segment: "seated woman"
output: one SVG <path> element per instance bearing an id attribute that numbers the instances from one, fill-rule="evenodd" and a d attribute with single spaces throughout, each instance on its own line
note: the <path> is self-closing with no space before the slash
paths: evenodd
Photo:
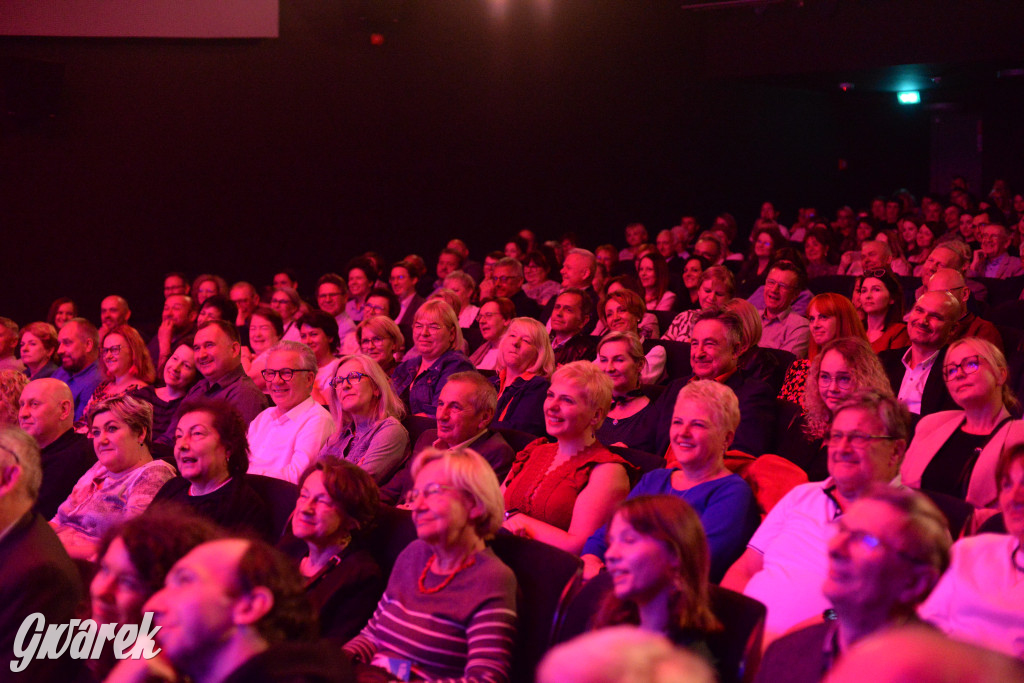
<path id="1" fill-rule="evenodd" d="M 866 334 L 862 323 L 851 301 L 840 294 L 828 292 L 814 297 L 808 305 L 807 316 L 809 323 L 810 339 L 807 359 L 798 359 L 792 363 L 786 373 L 779 398 L 799 405 L 803 405 L 803 395 L 810 363 L 824 345 L 836 338 L 847 337 L 856 337 L 866 340 Z"/>
<path id="2" fill-rule="evenodd" d="M 322 636 L 342 644 L 355 637 L 370 619 L 385 587 L 381 568 L 360 542 L 376 517 L 379 501 L 378 489 L 371 477 L 359 467 L 329 455 L 312 464 L 299 479 L 300 491 L 291 521 L 293 535 L 306 543 L 307 551 L 298 562 L 300 573 L 305 577 L 307 594 L 318 612 Z"/>
<path id="3" fill-rule="evenodd" d="M 827 228 L 817 227 L 811 227 L 803 240 L 804 256 L 807 266 L 807 278 L 812 279 L 818 277 L 835 275 L 838 271 L 837 258 L 833 258 L 835 252 L 833 248 L 834 242 L 832 236 Z"/>
<path id="4" fill-rule="evenodd" d="M 500 355 L 497 366 L 498 374 L 491 379 L 499 394 L 494 421 L 491 426 L 510 428 L 536 435 L 544 434 L 543 405 L 555 363 L 549 335 L 543 324 L 532 318 L 519 317 L 512 320 L 507 331 L 500 344 Z"/>
<path id="5" fill-rule="evenodd" d="M 334 376 L 338 361 L 337 354 L 340 341 L 337 322 L 335 317 L 321 311 L 315 310 L 302 316 L 299 320 L 301 342 L 312 349 L 316 358 L 318 369 L 314 381 L 313 398 L 322 405 L 326 405 L 330 389 L 329 383 Z"/>
<path id="6" fill-rule="evenodd" d="M 301 298 L 296 290 L 288 286 L 275 289 L 271 298 L 270 307 L 281 316 L 283 331 L 281 340 L 297 342 L 301 340 L 301 332 L 299 324 L 299 320 L 302 314 L 301 310 L 302 304 Z"/>
<path id="7" fill-rule="evenodd" d="M 644 296 L 644 290 L 638 278 L 634 275 L 621 275 L 608 279 L 599 302 L 597 311 L 599 319 L 594 329 L 591 333 L 593 336 L 602 337 L 612 330 L 602 315 L 605 301 L 614 293 L 628 291 L 635 293 L 642 303 Z M 639 319 L 638 326 L 642 339 L 657 339 L 660 334 L 660 327 L 656 316 L 644 308 L 643 313 Z"/>
<path id="8" fill-rule="evenodd" d="M 406 496 L 418 537 L 399 555 L 375 615 L 358 636 L 345 645 L 345 651 L 363 663 L 376 665 L 398 675 L 394 667 L 409 664 L 412 678 L 508 681 L 516 616 L 516 578 L 484 543 L 500 529 L 503 511 L 501 495 L 492 467 L 472 450 L 441 451 L 427 447 L 413 462 L 414 487 Z"/>
<path id="9" fill-rule="evenodd" d="M 870 390 L 887 395 L 892 395 L 891 385 L 878 358 L 865 340 L 853 337 L 842 337 L 828 342 L 810 363 L 806 381 L 802 408 L 792 403 L 784 404 L 788 411 L 779 415 L 779 422 L 787 426 L 779 432 L 780 440 L 777 446 L 777 452 L 803 469 L 811 481 L 821 481 L 828 477 L 827 448 L 823 441 L 835 409 L 848 397 L 857 391 Z"/>
<path id="10" fill-rule="evenodd" d="M 58 370 L 58 365 L 54 362 L 58 345 L 57 331 L 51 324 L 44 322 L 33 322 L 20 329 L 19 342 L 20 359 L 25 366 L 25 374 L 31 380 L 49 377 Z"/>
<path id="11" fill-rule="evenodd" d="M 560 284 L 549 279 L 551 265 L 541 251 L 536 250 L 528 252 L 523 262 L 524 282 L 522 289 L 530 299 L 536 301 L 539 306 L 546 306 L 549 300 L 560 292 Z"/>
<path id="12" fill-rule="evenodd" d="M 175 430 L 174 456 L 180 475 L 167 482 L 154 497 L 153 503 L 175 503 L 188 508 L 226 529 L 235 532 L 254 532 L 269 542 L 276 542 L 280 529 L 273 529 L 267 504 L 245 479 L 249 464 L 249 449 L 245 423 L 236 409 L 225 400 L 198 398 L 191 399 L 181 407 L 181 416 Z"/>
<path id="13" fill-rule="evenodd" d="M 127 396 L 119 396 L 94 404 L 87 413 L 87 422 L 98 460 L 79 480 L 50 523 L 71 557 L 92 560 L 96 558 L 99 541 L 111 526 L 143 513 L 162 486 L 175 475 L 174 467 L 161 460 L 153 460 L 150 451 L 152 436 L 152 407 L 146 402 Z"/>
<path id="14" fill-rule="evenodd" d="M 473 369 L 473 365 L 460 350 L 464 345 L 463 337 L 456 313 L 446 302 L 435 299 L 424 303 L 416 312 L 413 325 L 414 348 L 418 356 L 404 360 L 392 373 L 391 382 L 395 391 L 409 407 L 411 414 L 434 416 L 436 411 L 437 398 L 449 375 L 454 373 Z"/>
<path id="15" fill-rule="evenodd" d="M 737 296 L 745 298 L 752 294 L 760 287 L 764 286 L 770 264 L 775 261 L 778 250 L 787 244 L 779 230 L 775 227 L 762 227 L 755 229 L 751 236 L 751 245 L 737 275 Z"/>
<path id="16" fill-rule="evenodd" d="M 478 326 L 484 342 L 470 354 L 470 360 L 477 370 L 484 371 L 491 371 L 495 370 L 499 356 L 498 348 L 501 340 L 515 315 L 515 305 L 510 299 L 502 297 L 482 301 L 477 318 Z"/>
<path id="17" fill-rule="evenodd" d="M 914 275 L 919 277 L 924 264 L 934 248 L 936 238 L 943 234 L 941 224 L 926 222 L 919 226 L 916 237 L 917 249 L 916 257 L 908 259 L 914 268 Z"/>
<path id="18" fill-rule="evenodd" d="M 594 628 L 633 623 L 648 631 L 664 634 L 678 646 L 682 646 L 704 657 L 711 663 L 715 659 L 706 640 L 707 635 L 721 630 L 722 626 L 711 610 L 709 579 L 709 550 L 700 519 L 691 506 L 678 497 L 663 495 L 643 495 L 625 501 L 616 511 L 609 526 L 607 558 L 614 588 L 600 607 L 592 622 Z"/>
<path id="19" fill-rule="evenodd" d="M 696 308 L 684 311 L 674 318 L 662 339 L 686 343 L 690 343 L 690 335 L 698 316 L 703 312 L 718 310 L 733 298 L 735 287 L 733 274 L 723 266 L 711 266 L 703 271 L 699 278 L 696 301 L 700 305 Z"/>
<path id="20" fill-rule="evenodd" d="M 599 306 L 599 315 L 606 328 L 611 332 L 631 333 L 638 336 L 642 342 L 648 338 L 638 324 L 647 313 L 642 298 L 631 290 L 621 289 L 607 295 Z M 652 347 L 645 357 L 646 363 L 642 375 L 642 382 L 648 384 L 655 384 L 663 377 L 668 355 L 662 345 Z M 650 338 L 657 339 L 657 334 Z"/>
<path id="21" fill-rule="evenodd" d="M 994 471 L 1000 453 L 1024 440 L 1024 423 L 1011 417 L 1019 414 L 1020 405 L 1007 383 L 1007 363 L 1002 353 L 988 341 L 973 336 L 952 343 L 948 348 L 941 370 L 951 397 L 962 410 L 944 411 L 921 417 L 901 467 L 902 482 L 907 486 L 947 494 L 964 500 L 979 508 L 995 508 L 999 493 L 995 486 Z"/>
<path id="22" fill-rule="evenodd" d="M 653 408 L 653 403 L 641 390 L 641 375 L 646 362 L 641 342 L 636 335 L 628 332 L 611 332 L 599 341 L 595 364 L 613 381 L 611 408 L 596 434 L 598 441 L 607 446 L 620 445 L 652 453 L 656 451 L 656 428 L 657 412 Z"/>
<path id="23" fill-rule="evenodd" d="M 864 317 L 864 325 L 868 340 L 876 354 L 889 349 L 901 348 L 910 345 L 906 324 L 903 320 L 904 310 L 903 290 L 899 281 L 890 270 L 877 270 L 865 274 L 860 285 L 860 304 Z"/>
<path id="24" fill-rule="evenodd" d="M 77 306 L 71 298 L 67 297 L 59 297 L 52 302 L 48 310 L 46 321 L 52 325 L 59 332 L 63 327 L 66 322 L 78 316 L 78 311 Z"/>
<path id="25" fill-rule="evenodd" d="M 178 509 L 161 509 L 155 506 L 144 515 L 128 520 L 109 529 L 99 544 L 97 568 L 89 587 L 91 617 L 98 625 L 111 624 L 117 628 L 126 624 L 141 624 L 144 617 L 143 606 L 152 595 L 163 587 L 165 578 L 174 563 L 198 545 L 217 538 L 222 532 L 206 520 Z M 112 642 L 101 650 L 99 659 L 90 659 L 89 665 L 96 680 L 103 680 L 117 661 Z"/>
<path id="26" fill-rule="evenodd" d="M 669 272 L 667 264 L 657 251 L 648 251 L 641 256 L 637 265 L 637 272 L 640 282 L 644 289 L 644 301 L 648 311 L 673 311 L 676 307 L 676 294 L 669 289 Z"/>
<path id="27" fill-rule="evenodd" d="M 369 357 L 377 363 L 385 374 L 389 376 L 397 366 L 399 359 L 403 353 L 406 341 L 399 327 L 392 319 L 385 316 L 375 316 L 362 321 L 358 326 L 356 332 L 358 342 L 361 353 Z"/>
<path id="28" fill-rule="evenodd" d="M 100 345 L 100 367 L 102 379 L 95 389 L 84 410 L 88 412 L 90 407 L 106 399 L 122 395 L 130 391 L 152 384 L 155 378 L 156 371 L 149 353 L 140 335 L 133 327 L 126 325 L 118 325 L 109 331 L 102 339 Z M 84 428 L 84 422 L 78 426 Z"/>
<path id="29" fill-rule="evenodd" d="M 557 443 L 548 443 L 543 438 L 533 442 L 517 455 L 502 488 L 508 513 L 503 527 L 512 532 L 534 538 L 577 555 L 591 534 L 608 520 L 615 505 L 627 496 L 629 489 L 628 463 L 602 446 L 596 439 L 596 431 L 611 408 L 612 380 L 591 362 L 577 361 L 561 367 L 554 373 L 545 403 L 546 431 Z"/>
<path id="30" fill-rule="evenodd" d="M 197 276 L 193 281 L 190 291 L 195 297 L 197 306 L 201 307 L 209 298 L 216 296 L 229 297 L 230 291 L 230 287 L 224 278 L 218 275 L 205 273 Z"/>
<path id="31" fill-rule="evenodd" d="M 284 326 L 280 315 L 270 307 L 260 305 L 254 311 L 250 319 L 249 330 L 249 338 L 252 354 L 242 352 L 242 361 L 245 372 L 261 391 L 268 394 L 268 388 L 261 372 L 266 369 L 266 365 L 270 349 L 280 341 L 284 332 Z"/>
<path id="32" fill-rule="evenodd" d="M 731 472 L 724 464 L 724 458 L 740 420 L 739 402 L 733 391 L 723 384 L 708 380 L 699 380 L 686 385 L 680 390 L 673 411 L 670 433 L 673 468 L 654 470 L 644 475 L 630 493 L 629 498 L 651 494 L 669 494 L 683 499 L 696 511 L 706 533 L 711 555 L 710 572 L 712 581 L 717 582 L 745 550 L 746 544 L 760 522 L 759 510 L 749 485 L 738 475 Z M 584 578 L 590 579 L 608 562 L 606 530 L 602 528 L 592 535 L 583 548 Z"/>
<path id="33" fill-rule="evenodd" d="M 1022 584 L 1021 580 L 1024 575 L 1024 514 L 1021 503 L 1024 499 L 1024 446 L 1017 444 L 1001 452 L 995 467 L 995 479 L 990 485 L 998 494 L 998 508 L 1002 512 L 1006 529 L 1006 534 L 987 533 L 964 538 L 954 543 L 951 549 L 951 563 L 929 597 L 919 608 L 920 617 L 955 639 L 968 641 L 1019 658 L 1024 657 L 1024 612 L 1020 609 Z"/>
<path id="34" fill-rule="evenodd" d="M 409 449 L 409 434 L 400 421 L 406 416 L 405 407 L 394 392 L 386 376 L 374 360 L 363 354 L 343 357 L 331 382 L 332 391 L 329 395 L 329 409 L 337 427 L 321 451 L 320 457 L 334 456 L 357 465 L 370 474 L 379 485 L 387 482 L 404 462 Z"/>
<path id="35" fill-rule="evenodd" d="M 148 385 L 130 391 L 129 395 L 149 402 L 153 407 L 153 432 L 158 435 L 165 433 L 177 411 L 179 405 L 189 390 L 199 379 L 200 375 L 196 367 L 193 346 L 193 339 L 189 337 L 173 351 L 164 366 L 163 373 L 163 385 L 159 387 Z"/>
<path id="36" fill-rule="evenodd" d="M 699 307 L 698 294 L 701 274 L 711 265 L 704 257 L 694 255 L 686 259 L 681 274 L 682 282 L 684 289 L 680 293 L 685 301 L 681 302 L 677 298 L 677 304 L 682 303 L 681 308 L 687 310 Z"/>

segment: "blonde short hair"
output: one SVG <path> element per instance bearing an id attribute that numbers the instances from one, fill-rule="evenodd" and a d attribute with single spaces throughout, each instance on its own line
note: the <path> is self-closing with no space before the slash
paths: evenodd
<path id="1" fill-rule="evenodd" d="M 424 467 L 431 463 L 439 460 L 444 476 L 450 484 L 472 498 L 475 504 L 479 504 L 483 508 L 483 512 L 471 520 L 478 536 L 485 541 L 492 538 L 502 526 L 504 515 L 504 501 L 496 475 L 491 465 L 480 455 L 470 448 L 447 450 L 428 447 L 415 456 L 411 468 L 411 473 L 414 479 Z"/>
<path id="2" fill-rule="evenodd" d="M 458 316 L 453 308 L 445 301 L 441 299 L 432 299 L 425 302 L 416 312 L 414 318 L 414 323 L 427 319 L 431 322 L 435 322 L 448 329 L 449 333 L 453 333 L 454 337 L 450 346 L 451 349 L 460 350 L 465 346 L 462 332 L 459 323 Z"/>
<path id="3" fill-rule="evenodd" d="M 739 425 L 741 416 L 737 396 L 731 388 L 719 382 L 711 380 L 698 380 L 685 384 L 677 395 L 675 406 L 684 400 L 690 400 L 703 404 L 712 414 L 716 427 L 735 432 Z"/>
<path id="4" fill-rule="evenodd" d="M 577 361 L 561 366 L 556 370 L 551 379 L 552 383 L 561 380 L 567 381 L 581 389 L 587 406 L 596 413 L 600 419 L 598 425 L 607 415 L 611 406 L 613 383 L 610 377 L 590 361 Z"/>

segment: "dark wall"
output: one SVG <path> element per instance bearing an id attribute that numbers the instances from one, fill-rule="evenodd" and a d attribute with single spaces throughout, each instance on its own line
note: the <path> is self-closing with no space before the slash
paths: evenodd
<path id="1" fill-rule="evenodd" d="M 834 93 L 760 82 L 735 57 L 716 68 L 723 27 L 742 18 L 680 12 L 677 4 L 590 0 L 555 2 L 546 18 L 534 3 L 509 3 L 511 15 L 498 22 L 483 2 L 325 3 L 318 0 L 282 2 L 281 39 L 262 41 L 186 41 L 11 38 L 0 40 L 0 63 L 6 75 L 4 111 L 12 112 L 46 80 L 22 70 L 41 61 L 63 69 L 55 117 L 7 116 L 0 129 L 0 213 L 8 248 L 0 312 L 23 322 L 42 317 L 51 298 L 71 293 L 92 316 L 103 294 L 122 292 L 145 317 L 159 314 L 161 274 L 167 270 L 210 271 L 265 284 L 278 266 L 296 266 L 308 291 L 315 277 L 371 247 L 394 259 L 416 250 L 431 260 L 447 238 L 462 235 L 477 253 L 500 246 L 506 234 L 530 226 L 548 237 L 575 230 L 590 244 L 620 239 L 623 224 L 640 219 L 655 229 L 671 226 L 685 210 L 707 219 L 727 209 L 749 226 L 761 200 L 770 197 L 788 211 L 809 202 L 836 205 L 904 186 L 927 188 L 928 120 L 867 94 L 839 100 Z M 370 31 L 383 31 L 384 45 L 371 45 Z"/>

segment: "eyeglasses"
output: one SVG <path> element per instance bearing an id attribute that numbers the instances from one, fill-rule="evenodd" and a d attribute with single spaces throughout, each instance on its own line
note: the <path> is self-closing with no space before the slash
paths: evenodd
<path id="1" fill-rule="evenodd" d="M 368 375 L 364 373 L 354 371 L 344 376 L 336 376 L 330 380 L 329 384 L 332 388 L 336 388 L 343 383 L 345 383 L 351 386 L 360 381 Z"/>
<path id="2" fill-rule="evenodd" d="M 413 324 L 413 332 L 419 332 L 428 331 L 433 334 L 439 333 L 442 329 L 442 325 L 435 323 L 426 324 L 418 322 Z"/>
<path id="3" fill-rule="evenodd" d="M 407 491 L 403 498 L 403 505 L 410 506 L 416 503 L 421 495 L 427 500 L 439 494 L 443 491 L 455 491 L 460 490 L 456 487 L 442 484 L 434 482 L 429 484 L 422 489 L 411 489 Z"/>
<path id="4" fill-rule="evenodd" d="M 841 445 L 844 439 L 848 440 L 851 446 L 859 450 L 866 448 L 870 442 L 877 440 L 896 440 L 897 437 L 882 435 L 872 435 L 859 432 L 846 432 L 830 430 L 826 435 L 824 439 L 828 446 L 833 447 L 837 447 Z"/>
<path id="5" fill-rule="evenodd" d="M 271 299 L 271 305 L 286 306 L 291 305 L 291 300 L 286 298 L 284 299 Z"/>
<path id="6" fill-rule="evenodd" d="M 858 545 L 865 549 L 872 551 L 882 548 L 895 554 L 914 564 L 919 564 L 927 562 L 927 560 L 913 556 L 904 551 L 897 548 L 880 537 L 865 530 L 849 528 L 843 519 L 840 518 L 834 522 L 837 536 L 843 535 L 847 542 Z"/>
<path id="7" fill-rule="evenodd" d="M 102 348 L 102 356 L 116 356 L 120 354 L 122 349 L 122 345 L 113 345 L 115 346 L 106 347 Z"/>
<path id="8" fill-rule="evenodd" d="M 519 280 L 519 276 L 511 275 L 503 275 L 501 276 L 493 276 L 492 279 L 503 284 Z"/>
<path id="9" fill-rule="evenodd" d="M 766 285 L 776 287 L 784 291 L 791 291 L 796 290 L 796 286 L 781 282 L 772 278 L 766 279 Z"/>
<path id="10" fill-rule="evenodd" d="M 478 319 L 484 319 L 489 320 L 498 317 L 502 317 L 500 312 L 482 312 L 477 315 Z"/>
<path id="11" fill-rule="evenodd" d="M 282 381 L 286 382 L 290 382 L 296 372 L 309 372 L 313 374 L 314 370 L 302 369 L 284 368 L 278 370 L 270 369 L 264 370 L 260 373 L 266 382 L 272 382 L 279 375 Z"/>
<path id="12" fill-rule="evenodd" d="M 962 369 L 965 376 L 973 374 L 979 370 L 982 360 L 980 356 L 975 355 L 964 358 L 960 363 L 951 363 L 943 366 L 943 375 L 947 381 L 955 378 L 958 370 Z"/>
<path id="13" fill-rule="evenodd" d="M 874 269 L 863 273 L 863 278 L 873 278 L 878 279 L 884 277 L 890 272 L 883 268 L 884 269 Z"/>
<path id="14" fill-rule="evenodd" d="M 818 379 L 819 385 L 827 387 L 831 386 L 833 383 L 841 390 L 846 390 L 850 388 L 853 381 L 853 376 L 846 374 L 840 374 L 832 375 L 828 373 L 820 373 Z"/>
<path id="15" fill-rule="evenodd" d="M 360 343 L 361 347 L 371 346 L 376 347 L 382 347 L 386 339 L 379 337 L 363 337 Z"/>
<path id="16" fill-rule="evenodd" d="M 317 295 L 319 300 L 340 298 L 343 295 L 339 292 L 337 293 L 321 293 Z"/>

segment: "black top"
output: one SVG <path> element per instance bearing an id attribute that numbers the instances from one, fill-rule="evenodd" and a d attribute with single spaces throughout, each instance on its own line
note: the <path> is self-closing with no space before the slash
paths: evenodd
<path id="1" fill-rule="evenodd" d="M 596 436 L 599 442 L 606 446 L 616 444 L 621 442 L 629 448 L 657 454 L 657 426 L 658 412 L 655 408 L 655 404 L 652 400 L 648 405 L 632 416 L 618 419 L 607 417 L 597 431 Z"/>
<path id="2" fill-rule="evenodd" d="M 946 494 L 961 499 L 966 499 L 968 485 L 974 468 L 981 451 L 997 431 L 1003 426 L 1001 422 L 991 434 L 974 435 L 964 432 L 961 424 L 942 446 L 929 463 L 922 474 L 921 488 Z"/>
<path id="3" fill-rule="evenodd" d="M 191 483 L 180 475 L 166 482 L 153 499 L 152 506 L 162 503 L 177 503 L 191 508 L 198 514 L 211 520 L 230 531 L 247 531 L 254 532 L 270 543 L 276 542 L 275 534 L 272 529 L 271 518 L 268 504 L 264 500 L 243 478 L 235 477 L 222 487 L 210 493 L 199 496 L 188 495 Z"/>
<path id="4" fill-rule="evenodd" d="M 128 391 L 129 395 L 149 402 L 153 407 L 153 435 L 161 435 L 166 431 L 174 415 L 185 395 L 171 401 L 165 401 L 157 396 L 155 386 L 147 385 Z"/>
<path id="5" fill-rule="evenodd" d="M 52 519 L 61 503 L 69 496 L 74 486 L 82 476 L 97 460 L 91 440 L 84 435 L 76 433 L 73 429 L 68 429 L 64 434 L 41 450 L 41 461 L 43 478 L 35 509 L 47 520 Z"/>
<path id="6" fill-rule="evenodd" d="M 312 604 L 319 612 L 321 635 L 341 646 L 356 636 L 370 620 L 384 591 L 386 584 L 383 574 L 378 564 L 367 550 L 352 545 L 333 558 L 321 572 L 307 579 L 307 594 Z"/>
<path id="7" fill-rule="evenodd" d="M 222 683 L 348 683 L 356 681 L 350 661 L 336 645 L 324 641 L 307 642 L 291 642 L 274 643 L 265 651 L 252 657 L 236 668 Z"/>

